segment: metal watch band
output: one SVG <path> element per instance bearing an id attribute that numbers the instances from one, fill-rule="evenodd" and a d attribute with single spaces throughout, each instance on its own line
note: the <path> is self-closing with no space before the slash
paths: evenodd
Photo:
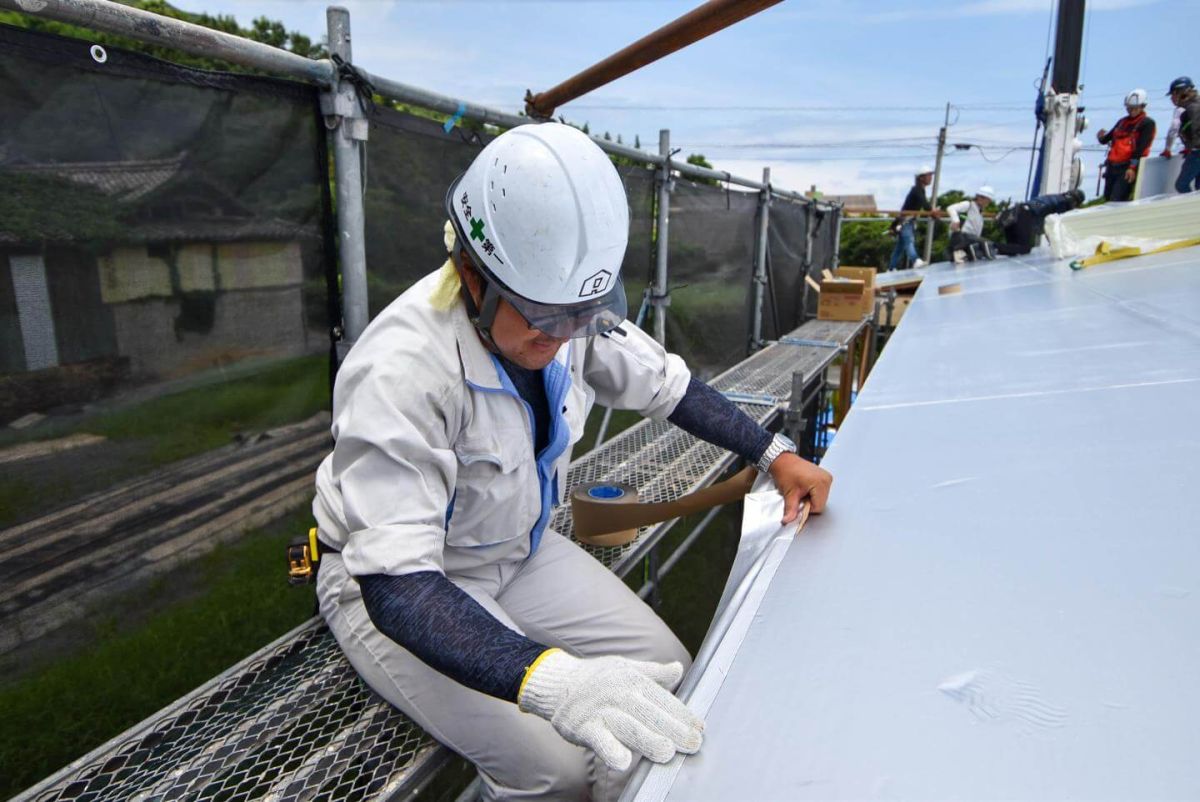
<path id="1" fill-rule="evenodd" d="M 786 452 L 796 452 L 796 446 L 792 441 L 784 436 L 777 433 L 773 437 L 771 441 L 763 453 L 760 457 L 756 467 L 764 473 L 768 471 L 771 465 L 777 457 Z"/>

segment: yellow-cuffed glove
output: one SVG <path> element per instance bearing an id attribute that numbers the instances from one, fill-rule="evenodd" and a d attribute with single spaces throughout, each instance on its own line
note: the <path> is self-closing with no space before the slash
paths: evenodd
<path id="1" fill-rule="evenodd" d="M 699 750 L 702 740 L 703 721 L 670 692 L 682 677 L 682 666 L 677 662 L 666 664 L 639 661 L 613 656 L 578 659 L 556 648 L 540 655 L 527 672 L 518 696 L 519 709 L 546 718 L 566 740 L 593 750 L 611 769 L 622 770 L 629 768 L 634 751 L 660 764 L 671 760 L 677 752 L 692 754 Z"/>

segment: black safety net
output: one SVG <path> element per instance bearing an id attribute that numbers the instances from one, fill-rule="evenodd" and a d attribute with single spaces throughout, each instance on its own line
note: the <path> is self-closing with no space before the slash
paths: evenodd
<path id="1" fill-rule="evenodd" d="M 461 174 L 492 137 L 468 127 L 456 126 L 447 133 L 440 122 L 378 106 L 372 114 L 366 162 L 364 203 L 369 307 L 372 318 L 421 277 L 438 269 L 447 259 L 443 230 L 447 217 L 444 210 L 445 195 L 452 181 Z"/>
<path id="2" fill-rule="evenodd" d="M 746 357 L 749 346 L 756 223 L 759 195 L 677 179 L 670 200 L 668 279 L 670 302 L 667 315 L 667 349 L 682 355 L 699 378 L 708 379 Z"/>
<path id="3" fill-rule="evenodd" d="M 329 250 L 324 222 L 329 216 L 326 146 L 314 88 L 277 80 L 187 69 L 131 52 L 0 26 L 0 435 L 0 543 L 16 537 L 23 547 L 0 568 L 0 651 L 59 622 L 69 609 L 53 602 L 113 580 L 105 571 L 163 558 L 166 563 L 198 542 L 210 545 L 310 498 L 312 470 L 329 446 Z M 207 538 L 195 537 L 196 521 L 212 528 Z"/>
<path id="4" fill-rule="evenodd" d="M 802 308 L 809 212 L 806 204 L 775 197 L 770 208 L 768 219 L 767 283 L 762 312 L 762 338 L 776 339 L 797 327 L 802 321 Z"/>
<path id="5" fill-rule="evenodd" d="M 487 133 L 460 124 L 447 131 L 440 122 L 381 107 L 373 110 L 366 166 L 365 221 L 369 303 L 372 317 L 419 279 L 440 267 L 446 261 L 444 200 L 448 188 L 493 137 Z M 628 297 L 630 319 L 636 319 L 651 265 L 653 223 L 654 173 L 644 167 L 621 165 L 616 166 L 626 188 L 631 214 L 630 239 L 622 270 Z"/>
<path id="6" fill-rule="evenodd" d="M 646 287 L 651 283 L 654 260 L 654 236 L 656 176 L 654 171 L 638 166 L 619 165 L 618 170 L 625 188 L 630 210 L 630 224 L 629 241 L 621 271 L 628 302 L 628 316 L 631 321 L 636 321 L 642 306 Z M 647 307 L 643 316 L 642 327 L 650 330 L 651 313 Z"/>
<path id="7" fill-rule="evenodd" d="M 838 250 L 838 221 L 841 211 L 836 207 L 827 207 L 819 206 L 814 209 L 813 224 L 810 234 L 812 238 L 812 255 L 808 274 L 818 283 L 821 279 L 823 270 L 831 269 L 836 266 L 836 257 Z M 800 289 L 807 318 L 816 316 L 819 295 L 806 286 Z"/>
<path id="8" fill-rule="evenodd" d="M 327 134 L 315 87 L 274 79 L 190 69 L 123 49 L 0 25 L 0 548 L 0 658 L 105 607 L 112 598 L 167 575 L 251 530 L 302 534 L 304 517 L 279 518 L 311 504 L 315 468 L 330 449 L 330 337 L 340 321 Z M 368 294 L 372 316 L 446 260 L 444 199 L 447 189 L 492 137 L 477 126 L 461 122 L 447 131 L 439 121 L 379 106 L 371 110 L 363 163 Z M 670 200 L 668 347 L 684 356 L 698 378 L 708 379 L 744 358 L 750 346 L 758 194 L 678 179 Z M 804 269 L 815 273 L 831 263 L 836 228 L 831 215 L 805 218 L 802 207 L 780 203 L 770 225 L 769 275 L 763 318 L 764 337 L 779 336 L 801 320 Z M 632 320 L 637 318 L 655 269 L 656 171 L 616 159 L 632 217 L 622 271 Z"/>

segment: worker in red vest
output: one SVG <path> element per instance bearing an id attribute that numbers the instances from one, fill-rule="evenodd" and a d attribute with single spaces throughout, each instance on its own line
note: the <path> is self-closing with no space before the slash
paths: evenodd
<path id="1" fill-rule="evenodd" d="M 1119 120 L 1112 130 L 1101 129 L 1096 136 L 1100 143 L 1109 145 L 1105 166 L 1105 183 L 1104 198 L 1109 201 L 1126 201 L 1130 199 L 1140 159 L 1148 155 L 1156 134 L 1155 121 L 1146 115 L 1147 93 L 1142 89 L 1135 89 L 1125 97 L 1127 115 Z"/>

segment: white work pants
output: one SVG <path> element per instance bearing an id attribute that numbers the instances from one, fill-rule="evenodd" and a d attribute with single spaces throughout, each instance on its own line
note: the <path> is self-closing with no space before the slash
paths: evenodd
<path id="1" fill-rule="evenodd" d="M 358 583 L 346 573 L 339 554 L 323 557 L 317 586 L 321 612 L 352 665 L 372 688 L 442 743 L 473 762 L 480 772 L 485 800 L 617 800 L 628 773 L 611 772 L 588 750 L 569 744 L 544 719 L 519 711 L 517 705 L 471 690 L 434 670 L 373 627 L 362 601 Z M 491 564 L 447 577 L 504 624 L 541 643 L 559 647 L 579 656 L 618 655 L 634 659 L 691 664 L 687 651 L 656 614 L 608 570 L 572 542 L 547 529 L 535 554 L 523 562 Z"/>

